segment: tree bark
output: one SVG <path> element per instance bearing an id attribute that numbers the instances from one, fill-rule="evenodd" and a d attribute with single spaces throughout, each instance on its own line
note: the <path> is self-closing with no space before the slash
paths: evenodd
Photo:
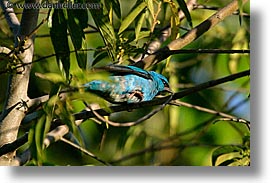
<path id="1" fill-rule="evenodd" d="M 6 96 L 6 100 L 3 109 L 3 111 L 0 117 L 0 147 L 4 145 L 12 142 L 17 139 L 18 132 L 20 124 L 26 113 L 29 107 L 25 104 L 29 100 L 27 92 L 28 90 L 29 79 L 31 68 L 31 64 L 28 64 L 19 68 L 13 73 L 9 76 L 8 87 Z M 23 10 L 22 18 L 18 35 L 14 35 L 16 39 L 19 38 L 19 44 L 15 43 L 15 47 L 18 47 L 14 50 L 14 54 L 17 56 L 16 63 L 20 64 L 25 63 L 31 63 L 33 58 L 34 46 L 34 35 L 30 36 L 31 32 L 36 28 L 38 17 L 39 9 L 28 8 Z M 13 165 L 13 158 L 15 157 L 16 151 L 14 151 L 0 157 L 0 165 Z M 38 0 L 26 0 L 25 3 L 38 3 Z"/>

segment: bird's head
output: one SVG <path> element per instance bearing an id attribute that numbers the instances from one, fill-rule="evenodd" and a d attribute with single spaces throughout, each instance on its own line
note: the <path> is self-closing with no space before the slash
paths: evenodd
<path id="1" fill-rule="evenodd" d="M 164 91 L 165 92 L 173 93 L 171 89 L 170 88 L 167 78 L 160 74 L 153 71 L 150 71 L 151 74 L 153 78 L 157 85 L 158 91 L 160 92 Z"/>

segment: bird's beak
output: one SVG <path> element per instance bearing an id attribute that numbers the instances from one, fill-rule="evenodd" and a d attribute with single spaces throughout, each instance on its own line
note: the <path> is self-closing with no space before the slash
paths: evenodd
<path id="1" fill-rule="evenodd" d="M 169 88 L 171 87 L 165 86 L 163 91 L 168 92 L 172 94 L 175 93 Z"/>

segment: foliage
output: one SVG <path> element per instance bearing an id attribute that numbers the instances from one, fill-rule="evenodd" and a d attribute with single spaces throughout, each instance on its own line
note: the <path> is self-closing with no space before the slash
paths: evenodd
<path id="1" fill-rule="evenodd" d="M 108 122 L 125 123 L 135 121 L 157 108 L 153 105 L 116 112 L 111 104 L 96 95 L 82 91 L 81 86 L 85 83 L 95 79 L 108 79 L 108 73 L 94 70 L 94 68 L 110 64 L 117 64 L 128 65 L 148 55 L 149 45 L 162 36 L 163 27 L 170 26 L 170 36 L 160 42 L 162 48 L 182 36 L 208 18 L 218 10 L 231 2 L 229 1 L 203 1 L 197 0 L 196 8 L 188 9 L 188 2 L 181 0 L 144 0 L 118 1 L 96 0 L 91 3 L 100 3 L 100 9 L 79 10 L 59 9 L 40 9 L 39 21 L 46 18 L 48 23 L 39 27 L 36 37 L 34 59 L 32 65 L 28 95 L 32 99 L 49 93 L 49 100 L 29 111 L 20 126 L 19 137 L 28 133 L 28 142 L 17 150 L 17 154 L 24 153 L 27 148 L 31 151 L 32 159 L 24 165 L 153 165 L 238 166 L 245 166 L 250 165 L 250 158 L 249 99 L 250 86 L 249 77 L 245 77 L 203 90 L 173 101 L 151 117 L 134 126 L 115 126 Z M 249 69 L 250 65 L 249 54 L 242 53 L 228 54 L 222 50 L 249 50 L 249 4 L 238 3 L 242 7 L 240 11 L 228 17 L 210 30 L 182 49 L 190 49 L 190 53 L 171 54 L 168 58 L 148 68 L 164 75 L 168 78 L 171 88 L 175 93 L 189 89 L 199 84 L 237 73 Z M 1 109 L 3 108 L 7 83 L 7 74 L 10 70 L 7 57 L 0 55 L 1 84 L 0 89 L 1 93 L 0 102 Z M 58 141 L 45 146 L 45 138 L 60 125 L 66 125 L 69 132 Z M 1 12 L 0 31 L 0 44 L 11 48 L 11 34 Z M 93 118 L 78 118 L 83 110 L 90 111 L 99 108 L 104 109 L 100 116 L 93 114 Z M 76 91 L 67 93 L 65 98 L 58 97 L 66 90 L 80 88 Z M 200 53 L 196 51 L 205 49 L 221 51 L 213 53 Z M 178 12 L 179 8 L 184 12 L 186 18 L 181 19 Z M 67 142 L 68 138 L 78 148 Z M 91 2 L 82 0 L 76 2 L 85 3 Z"/>

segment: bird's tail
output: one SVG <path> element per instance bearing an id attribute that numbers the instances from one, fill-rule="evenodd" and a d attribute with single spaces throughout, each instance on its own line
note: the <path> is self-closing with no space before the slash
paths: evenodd
<path id="1" fill-rule="evenodd" d="M 84 85 L 85 90 L 90 91 L 99 91 L 104 92 L 108 90 L 110 86 L 109 87 L 109 83 L 104 81 L 94 80 L 94 81 L 87 83 Z"/>

